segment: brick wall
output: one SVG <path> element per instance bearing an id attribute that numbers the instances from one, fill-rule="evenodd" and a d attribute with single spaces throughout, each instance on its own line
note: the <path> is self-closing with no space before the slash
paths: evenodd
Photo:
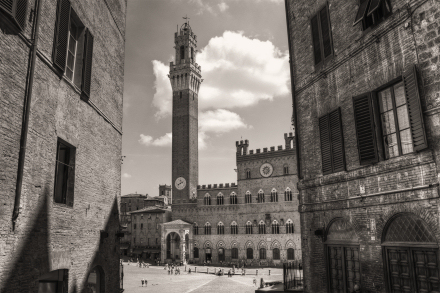
<path id="1" fill-rule="evenodd" d="M 11 222 L 15 191 L 22 112 L 29 49 L 22 39 L 17 36 L 0 33 L 0 105 L 3 110 L 0 119 L 1 156 L 0 161 L 1 198 L 0 223 L 0 292 L 38 292 L 38 278 L 52 270 L 69 269 L 69 291 L 81 291 L 91 269 L 100 264 L 104 271 L 106 292 L 117 292 L 119 285 L 119 242 L 115 234 L 119 228 L 120 174 L 124 50 L 126 0 L 98 1 L 72 0 L 72 7 L 86 27 L 90 29 L 95 38 L 94 45 L 90 102 L 86 103 L 80 99 L 80 91 L 68 81 L 57 76 L 51 64 L 57 0 L 43 0 L 41 10 L 40 39 L 35 71 L 21 204 L 21 212 L 14 232 Z M 54 203 L 53 196 L 56 150 L 58 136 L 76 147 L 74 203 L 72 208 Z M 24 35 L 30 39 L 31 23 L 27 23 Z M 105 230 L 109 236 L 101 241 L 100 230 Z M 29 1 L 28 14 L 34 6 L 34 1 Z"/>
<path id="2" fill-rule="evenodd" d="M 384 226 L 392 216 L 402 212 L 413 213 L 423 219 L 434 234 L 438 235 L 439 128 L 440 82 L 438 71 L 440 7 L 439 1 L 411 1 L 391 0 L 392 15 L 372 29 L 363 32 L 360 24 L 352 26 L 358 7 L 356 1 L 288 1 L 288 20 L 292 44 L 291 48 L 297 110 L 301 172 L 302 177 L 299 182 L 303 258 L 306 292 L 328 292 L 329 281 L 323 237 L 315 236 L 315 231 L 329 228 L 330 221 L 340 216 L 353 226 L 359 239 L 361 270 L 361 292 L 386 292 L 388 283 L 384 278 L 384 272 L 381 243 Z M 409 154 L 362 167 L 359 162 L 352 97 L 374 90 L 398 77 L 415 63 L 419 72 L 422 107 L 429 148 L 420 152 Z M 318 118 L 341 106 L 346 165 L 346 171 L 323 176 L 322 171 Z M 326 2 L 329 8 L 334 55 L 330 61 L 318 69 L 314 66 L 310 24 L 310 19 Z M 372 219 L 378 227 L 373 231 L 368 227 Z"/>

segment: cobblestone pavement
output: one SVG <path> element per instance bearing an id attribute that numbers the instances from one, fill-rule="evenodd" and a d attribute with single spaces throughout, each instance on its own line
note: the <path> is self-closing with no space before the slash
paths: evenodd
<path id="1" fill-rule="evenodd" d="M 261 277 L 266 281 L 271 281 L 282 280 L 282 269 L 271 269 L 271 276 L 268 275 L 268 269 L 259 269 L 258 277 L 255 274 L 257 269 L 247 269 L 246 276 L 236 275 L 229 279 L 227 275 L 221 276 L 215 276 L 213 273 L 215 267 L 209 267 L 210 274 L 206 273 L 207 267 L 197 267 L 197 273 L 194 273 L 194 267 L 191 266 L 193 273 L 189 274 L 185 272 L 183 266 L 181 267 L 181 275 L 168 275 L 168 272 L 161 266 L 151 266 L 148 268 L 140 268 L 132 264 L 128 265 L 124 262 L 124 285 L 125 293 L 151 292 L 161 292 L 170 293 L 174 292 L 185 293 L 251 293 L 255 292 L 257 287 L 252 284 L 255 277 L 258 285 Z M 148 283 L 147 287 L 142 287 L 141 280 L 143 278 L 147 279 Z M 230 268 L 224 268 L 226 272 Z"/>

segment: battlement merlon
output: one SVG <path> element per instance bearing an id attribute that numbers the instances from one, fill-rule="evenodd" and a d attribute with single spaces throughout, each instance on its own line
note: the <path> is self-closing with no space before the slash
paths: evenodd
<path id="1" fill-rule="evenodd" d="M 246 138 L 246 140 L 236 141 L 236 152 L 237 156 L 240 155 L 246 155 L 249 146 L 249 142 Z"/>
<path id="2" fill-rule="evenodd" d="M 274 145 L 269 148 L 263 148 L 262 152 L 261 149 L 251 150 L 248 151 L 249 141 L 247 140 L 236 141 L 237 153 L 236 151 L 237 158 L 243 158 L 246 156 L 248 157 L 254 155 L 254 156 L 259 155 L 269 155 L 271 154 L 284 155 L 288 152 L 292 151 L 294 148 L 294 137 L 293 133 L 284 133 L 285 145 L 284 150 L 282 145 L 278 145 L 277 148 Z"/>
<path id="3" fill-rule="evenodd" d="M 238 187 L 236 183 L 230 183 L 232 184 L 227 183 L 223 184 L 224 183 L 220 184 L 214 184 L 202 185 L 198 185 L 197 188 L 198 190 L 202 189 L 228 189 L 232 188 L 234 189 Z"/>
<path id="4" fill-rule="evenodd" d="M 290 134 L 285 133 L 284 135 L 285 143 L 285 148 L 288 149 L 289 149 L 293 148 L 294 140 L 294 136 L 292 132 L 288 133 Z"/>

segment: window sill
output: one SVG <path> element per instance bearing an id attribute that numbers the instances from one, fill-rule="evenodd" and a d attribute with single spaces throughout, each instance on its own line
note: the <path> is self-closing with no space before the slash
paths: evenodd
<path id="1" fill-rule="evenodd" d="M 66 204 L 62 203 L 58 203 L 54 201 L 53 204 L 54 207 L 59 207 L 61 208 L 72 209 L 73 211 L 74 207 L 72 206 L 70 206 Z"/>

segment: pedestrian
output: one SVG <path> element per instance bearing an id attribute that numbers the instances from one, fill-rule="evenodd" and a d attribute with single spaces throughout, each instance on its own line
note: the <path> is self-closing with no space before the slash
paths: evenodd
<path id="1" fill-rule="evenodd" d="M 191 268 L 188 269 L 188 274 L 191 274 Z"/>
<path id="2" fill-rule="evenodd" d="M 256 278 L 254 276 L 253 281 L 253 285 L 256 286 L 257 284 Z"/>
<path id="3" fill-rule="evenodd" d="M 147 268 L 149 268 L 149 263 L 147 263 Z"/>
<path id="4" fill-rule="evenodd" d="M 144 279 L 141 279 L 142 287 L 144 286 Z"/>
<path id="5" fill-rule="evenodd" d="M 147 287 L 147 283 L 148 283 L 147 279 L 145 279 L 145 287 Z"/>

